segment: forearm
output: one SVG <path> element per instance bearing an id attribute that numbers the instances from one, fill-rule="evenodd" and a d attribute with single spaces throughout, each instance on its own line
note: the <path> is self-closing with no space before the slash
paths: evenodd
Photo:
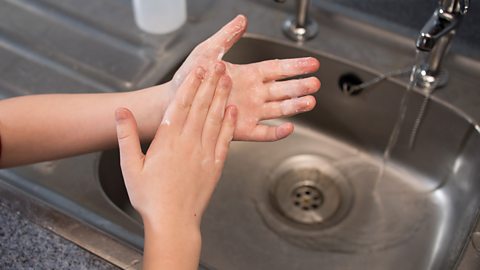
<path id="1" fill-rule="evenodd" d="M 152 138 L 161 120 L 169 99 L 168 84 L 131 92 L 92 94 L 57 94 L 26 96 L 8 99 L 0 101 L 0 133 L 2 146 L 0 160 L 0 167 L 8 167 L 35 162 L 60 158 L 109 148 L 116 145 L 116 135 L 114 117 L 115 109 L 119 107 L 129 108 L 135 115 L 138 121 L 139 132 L 142 139 Z"/>

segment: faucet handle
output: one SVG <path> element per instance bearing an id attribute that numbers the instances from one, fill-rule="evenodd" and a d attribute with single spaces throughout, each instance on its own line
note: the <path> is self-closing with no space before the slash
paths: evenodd
<path id="1" fill-rule="evenodd" d="M 462 15 L 464 15 L 468 12 L 470 3 L 470 0 L 464 0 L 463 2 L 463 6 L 461 6 L 461 11 L 460 11 Z"/>
<path id="2" fill-rule="evenodd" d="M 439 0 L 439 7 L 443 14 L 447 16 L 458 15 L 465 15 L 468 11 L 470 3 L 470 0 Z"/>

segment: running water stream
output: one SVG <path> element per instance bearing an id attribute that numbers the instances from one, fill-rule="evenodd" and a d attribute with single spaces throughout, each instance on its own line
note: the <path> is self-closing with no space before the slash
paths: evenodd
<path id="1" fill-rule="evenodd" d="M 385 172 L 385 167 L 390 160 L 391 152 L 397 144 L 399 135 L 404 127 L 405 118 L 409 102 L 409 98 L 412 90 L 417 84 L 419 76 L 419 72 L 421 72 L 421 67 L 414 63 L 410 73 L 409 82 L 401 100 L 399 110 L 396 121 L 391 133 L 386 147 L 383 154 L 383 158 L 380 165 L 379 172 L 374 187 L 373 191 L 375 194 L 379 183 L 383 180 Z M 413 150 L 417 133 L 423 120 L 423 117 L 430 99 L 431 94 L 437 85 L 434 83 L 428 87 L 422 87 L 425 97 L 420 108 L 410 133 L 409 144 L 409 148 Z M 415 58 L 415 63 L 421 63 L 423 58 L 427 57 L 427 53 L 417 50 Z"/>

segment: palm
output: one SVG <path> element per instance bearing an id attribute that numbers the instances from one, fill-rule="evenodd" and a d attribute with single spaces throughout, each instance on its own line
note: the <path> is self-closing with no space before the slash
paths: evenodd
<path id="1" fill-rule="evenodd" d="M 307 95 L 317 91 L 320 85 L 318 79 L 312 77 L 304 79 L 281 81 L 276 80 L 313 72 L 318 69 L 318 60 L 311 58 L 299 58 L 297 59 L 274 60 L 242 65 L 233 64 L 226 62 L 228 75 L 232 78 L 233 83 L 229 103 L 236 105 L 238 112 L 238 118 L 234 136 L 234 140 L 255 141 L 273 141 L 281 139 L 291 134 L 294 126 L 288 122 L 278 126 L 271 126 L 265 125 L 260 121 L 292 115 L 311 110 L 315 105 L 315 100 L 313 96 Z M 223 55 L 234 43 L 240 39 L 246 28 L 246 19 L 242 16 L 238 16 L 210 38 L 195 48 L 174 76 L 173 83 L 178 86 L 184 79 L 190 70 L 196 66 L 207 66 L 222 59 Z"/>

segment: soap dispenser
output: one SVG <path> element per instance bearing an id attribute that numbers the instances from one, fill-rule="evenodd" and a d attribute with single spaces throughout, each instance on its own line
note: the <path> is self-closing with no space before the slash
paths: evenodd
<path id="1" fill-rule="evenodd" d="M 153 34 L 165 34 L 176 30 L 185 23 L 187 16 L 186 0 L 133 0 L 133 8 L 135 20 L 138 27 L 145 32 Z"/>

